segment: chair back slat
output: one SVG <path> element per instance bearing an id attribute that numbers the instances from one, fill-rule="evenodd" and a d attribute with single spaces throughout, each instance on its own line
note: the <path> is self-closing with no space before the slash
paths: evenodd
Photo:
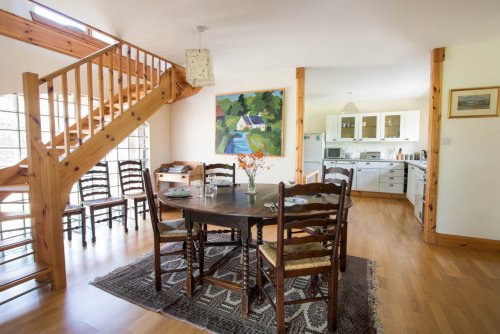
<path id="1" fill-rule="evenodd" d="M 340 239 L 340 228 L 335 228 L 333 233 L 324 233 L 320 234 L 299 236 L 289 239 L 284 238 L 285 233 L 289 228 L 318 226 L 341 226 L 343 215 L 335 214 L 336 212 L 343 212 L 347 185 L 346 181 L 342 181 L 340 185 L 325 183 L 314 183 L 302 185 L 297 185 L 287 188 L 282 181 L 279 185 L 278 212 L 277 245 L 277 267 L 284 268 L 284 262 L 293 258 L 297 259 L 326 256 L 330 256 L 332 264 L 334 259 L 338 257 L 338 251 Z M 331 244 L 334 246 L 319 251 L 317 247 L 313 249 L 304 251 L 293 255 L 284 253 L 284 245 L 305 245 L 307 244 Z M 293 196 L 304 196 L 304 198 L 310 200 L 308 204 L 285 207 L 285 198 Z M 298 215 L 296 219 L 292 219 L 296 213 L 303 213 L 309 211 L 315 218 L 310 218 Z M 334 219 L 330 218 L 331 213 L 336 215 Z"/>
<path id="2" fill-rule="evenodd" d="M 284 256 L 284 261 L 296 260 L 307 259 L 315 257 L 322 257 L 331 256 L 332 251 L 329 249 L 325 248 L 324 250 L 316 250 L 306 251 L 298 253 L 294 253 L 286 254 Z"/>
<path id="3" fill-rule="evenodd" d="M 160 232 L 158 226 L 160 222 L 155 203 L 154 194 L 149 169 L 145 168 L 142 172 L 143 179 L 145 188 L 150 215 L 153 231 L 155 238 L 160 238 Z"/>
<path id="4" fill-rule="evenodd" d="M 333 225 L 335 224 L 335 220 L 331 219 L 327 219 L 330 215 L 327 214 L 326 220 L 324 217 L 317 219 L 295 220 L 288 222 L 285 223 L 285 228 L 288 229 L 290 228 L 295 229 L 300 229 L 309 227 L 322 226 Z"/>
<path id="5" fill-rule="evenodd" d="M 108 161 L 97 162 L 97 164 L 83 176 L 79 179 L 79 183 L 80 197 L 83 202 L 95 199 L 106 197 L 111 197 L 109 178 Z"/>
<path id="6" fill-rule="evenodd" d="M 344 180 L 347 182 L 346 191 L 346 195 L 349 196 L 351 195 L 352 181 L 353 183 L 354 168 L 348 169 L 337 167 L 333 167 L 327 168 L 324 164 L 323 168 L 322 181 L 324 183 L 332 183 L 340 185 L 342 180 Z"/>
<path id="7" fill-rule="evenodd" d="M 218 177 L 222 177 L 230 179 L 233 185 L 235 185 L 235 163 L 231 164 L 216 163 L 212 164 L 207 164 L 203 163 L 203 171 L 202 180 L 206 183 L 207 183 L 207 179 L 209 174 L 215 174 L 217 178 Z"/>
<path id="8" fill-rule="evenodd" d="M 312 235 L 299 237 L 295 237 L 287 239 L 284 240 L 284 245 L 296 245 L 310 243 L 316 242 L 319 243 L 328 242 L 332 240 L 332 237 L 328 235 L 322 234 L 318 234 L 320 235 Z"/>
<path id="9" fill-rule="evenodd" d="M 126 160 L 124 161 L 119 161 L 118 165 L 120 180 L 120 185 L 122 194 L 125 195 L 134 192 L 141 192 L 145 190 L 143 181 L 142 170 L 142 165 L 141 161 L 135 160 Z"/>

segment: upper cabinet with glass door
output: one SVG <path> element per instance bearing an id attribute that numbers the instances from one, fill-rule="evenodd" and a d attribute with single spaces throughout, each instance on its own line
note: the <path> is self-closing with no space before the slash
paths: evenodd
<path id="1" fill-rule="evenodd" d="M 339 141 L 357 141 L 358 137 L 358 133 L 359 121 L 357 115 L 348 114 L 344 115 L 339 115 L 338 123 L 338 127 L 339 131 L 338 130 Z"/>
<path id="2" fill-rule="evenodd" d="M 401 141 L 403 138 L 403 132 L 404 128 L 403 123 L 403 112 L 385 112 L 381 114 L 381 141 Z"/>
<path id="3" fill-rule="evenodd" d="M 380 140 L 379 113 L 372 113 L 370 114 L 363 114 L 358 116 L 360 125 L 358 135 L 358 141 L 376 141 Z"/>

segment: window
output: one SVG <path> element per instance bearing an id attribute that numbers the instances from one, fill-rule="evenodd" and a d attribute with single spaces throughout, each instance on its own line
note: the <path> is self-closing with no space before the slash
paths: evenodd
<path id="1" fill-rule="evenodd" d="M 86 26 L 74 20 L 68 18 L 60 14 L 54 12 L 41 6 L 35 5 L 35 13 L 46 18 L 63 25 L 69 26 L 75 28 L 84 32 L 86 32 Z"/>

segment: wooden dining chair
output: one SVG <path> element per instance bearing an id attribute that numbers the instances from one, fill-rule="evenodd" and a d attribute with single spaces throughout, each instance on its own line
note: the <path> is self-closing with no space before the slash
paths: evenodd
<path id="1" fill-rule="evenodd" d="M 108 163 L 106 161 L 98 163 L 79 180 L 79 188 L 82 204 L 90 210 L 90 219 L 92 235 L 92 242 L 96 242 L 95 231 L 95 225 L 102 222 L 108 222 L 109 228 L 112 228 L 113 219 L 122 218 L 125 232 L 128 232 L 127 221 L 127 200 L 121 197 L 112 197 L 110 192 L 109 175 Z M 122 207 L 120 215 L 113 215 L 115 207 Z M 105 210 L 108 212 L 100 212 Z"/>
<path id="2" fill-rule="evenodd" d="M 236 186 L 235 179 L 235 163 L 231 164 L 216 163 L 212 164 L 207 164 L 203 163 L 202 180 L 204 180 L 204 184 L 208 184 L 208 176 L 213 173 L 217 179 L 225 179 L 231 182 L 232 187 Z M 205 241 L 207 242 L 207 246 L 209 245 L 208 241 L 208 234 L 214 234 L 231 233 L 231 241 L 235 241 L 236 234 L 240 235 L 240 232 L 234 229 L 226 230 L 225 229 L 219 230 L 208 230 L 207 224 L 203 224 L 203 230 Z M 238 241 L 242 238 L 238 237 Z"/>
<path id="3" fill-rule="evenodd" d="M 346 182 L 342 180 L 341 185 L 317 183 L 302 185 L 285 188 L 283 182 L 279 183 L 277 241 L 273 243 L 265 243 L 257 247 L 257 282 L 260 297 L 265 296 L 276 311 L 276 320 L 278 333 L 285 333 L 285 305 L 326 300 L 328 307 L 328 329 L 333 332 L 337 328 L 337 305 L 340 233 L 340 228 L 335 228 L 332 233 L 325 227 L 332 226 L 340 226 L 342 215 L 330 215 L 335 212 L 342 212 L 344 208 L 346 189 Z M 312 290 L 312 295 L 307 297 L 308 291 L 305 291 L 306 298 L 289 300 L 285 301 L 285 280 L 289 278 L 311 275 L 317 279 L 318 275 L 326 275 L 328 284 L 328 293 L 325 294 L 315 286 Z M 285 207 L 285 197 L 300 196 L 309 196 L 313 198 L 317 193 L 338 195 L 335 201 L 329 200 L 327 196 L 323 196 L 321 201 L 312 201 L 306 204 Z M 311 226 L 324 226 L 326 233 L 310 235 L 304 234 L 290 238 L 283 237 L 288 228 L 302 228 Z M 276 302 L 271 298 L 264 288 L 266 283 L 272 283 L 276 290 Z M 315 212 L 308 220 L 304 215 L 313 211 Z M 296 214 L 298 219 L 293 219 Z"/>
<path id="4" fill-rule="evenodd" d="M 72 231 L 75 230 L 81 229 L 82 243 L 83 247 L 87 247 L 86 234 L 86 211 L 84 206 L 79 205 L 75 205 L 68 203 L 65 208 L 63 212 L 63 232 L 68 232 L 68 240 L 72 241 Z M 81 216 L 80 217 L 80 224 L 73 226 L 72 224 L 73 220 L 73 216 L 77 215 Z"/>
<path id="5" fill-rule="evenodd" d="M 141 161 L 137 160 L 127 160 L 123 161 L 118 161 L 118 165 L 120 180 L 120 184 L 122 195 L 126 200 L 132 200 L 134 207 L 135 230 L 138 230 L 138 218 L 139 214 L 142 214 L 142 219 L 145 220 L 147 211 L 146 202 L 147 199 L 142 176 L 142 171 L 143 167 Z M 140 204 L 142 207 L 142 211 L 139 207 Z M 156 194 L 153 195 L 156 199 Z"/>
<path id="6" fill-rule="evenodd" d="M 142 172 L 150 215 L 153 230 L 154 246 L 154 264 L 155 286 L 157 291 L 161 291 L 161 275 L 166 273 L 181 272 L 186 271 L 186 267 L 167 270 L 161 270 L 161 256 L 186 255 L 186 243 L 187 231 L 185 227 L 185 222 L 184 218 L 172 220 L 164 221 L 159 220 L 149 171 L 146 167 Z M 199 241 L 198 254 L 198 259 L 199 267 L 194 269 L 199 269 L 201 274 L 203 272 L 204 254 L 204 238 L 199 224 L 195 224 L 192 229 L 193 233 L 193 237 Z M 183 246 L 181 250 L 177 250 L 171 251 L 161 250 L 161 244 L 172 243 L 175 242 L 183 242 Z"/>

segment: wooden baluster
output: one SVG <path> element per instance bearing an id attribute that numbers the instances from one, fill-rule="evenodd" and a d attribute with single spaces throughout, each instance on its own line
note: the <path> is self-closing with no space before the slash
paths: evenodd
<path id="1" fill-rule="evenodd" d="M 48 103 L 49 111 L 50 133 L 50 148 L 54 149 L 55 147 L 56 149 L 55 135 L 56 131 L 55 127 L 54 98 L 54 93 L 53 80 L 49 80 L 47 83 Z"/>
<path id="2" fill-rule="evenodd" d="M 151 53 L 151 58 L 150 73 L 150 77 L 151 91 L 155 85 L 154 84 L 154 57 Z"/>
<path id="3" fill-rule="evenodd" d="M 140 100 L 139 99 L 139 91 L 140 93 L 139 84 L 139 51 L 140 50 L 136 49 L 135 69 L 135 77 L 136 83 L 135 81 L 136 87 L 135 91 L 136 97 L 136 101 Z"/>
<path id="4" fill-rule="evenodd" d="M 132 86 L 132 82 L 131 78 L 132 74 L 131 65 L 131 46 L 127 45 L 128 50 L 127 51 L 127 98 L 128 108 L 130 108 L 132 104 L 132 91 L 131 93 Z"/>
<path id="5" fill-rule="evenodd" d="M 158 58 L 158 63 L 157 74 L 158 79 L 157 81 L 159 86 L 160 81 L 161 71 L 161 61 L 162 63 L 161 59 Z"/>
<path id="6" fill-rule="evenodd" d="M 118 87 L 119 93 L 118 91 L 119 97 L 119 114 L 121 115 L 123 111 L 123 75 L 122 54 L 122 50 L 123 46 L 121 44 L 118 48 L 119 67 L 118 68 Z"/>
<path id="7" fill-rule="evenodd" d="M 87 82 L 88 104 L 88 124 L 90 132 L 90 136 L 93 137 L 94 133 L 94 125 L 93 104 L 93 88 L 92 67 L 92 62 L 88 62 L 90 63 L 87 63 Z"/>
<path id="8" fill-rule="evenodd" d="M 75 105 L 77 133 L 78 138 L 77 143 L 77 145 L 81 145 L 83 141 L 82 129 L 81 110 L 81 100 L 80 71 L 80 67 L 76 67 L 75 70 Z"/>
<path id="9" fill-rule="evenodd" d="M 64 122 L 64 137 L 65 155 L 68 156 L 70 152 L 70 147 L 69 143 L 70 141 L 69 124 L 68 95 L 67 74 L 63 73 L 61 77 L 62 85 L 63 102 Z"/>
<path id="10" fill-rule="evenodd" d="M 108 71 L 109 87 L 109 96 L 108 100 L 109 105 L 109 109 L 111 121 L 114 120 L 114 102 L 115 104 L 114 95 L 114 81 L 113 60 L 113 52 L 115 51 L 111 51 L 108 53 L 109 59 L 109 67 Z"/>
<path id="11" fill-rule="evenodd" d="M 105 106 L 104 101 L 104 88 L 103 67 L 103 56 L 101 55 L 99 56 L 98 67 L 98 75 L 99 105 L 100 105 L 99 116 L 100 120 L 99 121 L 101 131 L 104 127 L 104 110 Z"/>
<path id="12" fill-rule="evenodd" d="M 147 93 L 147 53 L 145 52 L 143 52 L 144 56 L 143 65 L 142 75 L 143 81 L 143 95 L 145 96 Z"/>

